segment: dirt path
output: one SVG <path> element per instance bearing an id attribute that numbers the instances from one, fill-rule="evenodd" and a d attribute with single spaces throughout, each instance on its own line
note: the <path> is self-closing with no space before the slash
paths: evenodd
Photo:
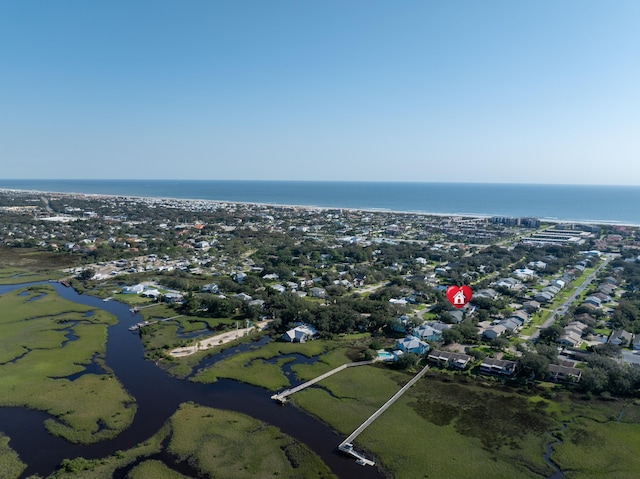
<path id="1" fill-rule="evenodd" d="M 256 329 L 261 331 L 265 329 L 269 323 L 269 320 L 256 323 L 253 327 L 239 329 L 230 331 L 203 339 L 194 345 L 186 347 L 178 348 L 171 350 L 169 354 L 173 357 L 183 357 L 191 355 L 199 351 L 205 350 L 209 348 L 227 343 L 249 334 Z"/>

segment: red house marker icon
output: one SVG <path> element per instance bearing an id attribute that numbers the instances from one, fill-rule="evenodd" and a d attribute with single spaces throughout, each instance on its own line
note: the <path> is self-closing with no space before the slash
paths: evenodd
<path id="1" fill-rule="evenodd" d="M 460 287 L 452 285 L 447 288 L 446 292 L 446 296 L 449 301 L 453 306 L 457 308 L 461 308 L 469 302 L 472 296 L 472 291 L 470 287 L 465 285 Z"/>

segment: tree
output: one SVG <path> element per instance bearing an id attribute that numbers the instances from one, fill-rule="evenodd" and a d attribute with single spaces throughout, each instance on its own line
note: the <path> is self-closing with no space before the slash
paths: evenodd
<path id="1" fill-rule="evenodd" d="M 95 273 L 96 272 L 92 269 L 88 268 L 83 270 L 77 276 L 79 280 L 84 281 L 90 280 L 90 279 L 94 277 Z"/>
<path id="2" fill-rule="evenodd" d="M 184 299 L 183 303 L 180 308 L 180 309 L 183 314 L 192 315 L 196 314 L 199 307 L 199 301 L 192 292 L 189 292 Z"/>
<path id="3" fill-rule="evenodd" d="M 448 329 L 443 331 L 442 336 L 444 344 L 458 343 L 462 342 L 464 338 L 461 332 L 457 329 Z"/>
<path id="4" fill-rule="evenodd" d="M 401 370 L 403 369 L 407 369 L 416 365 L 419 359 L 419 356 L 413 353 L 406 353 L 398 357 L 397 361 L 394 363 L 394 367 Z"/>
<path id="5" fill-rule="evenodd" d="M 544 378 L 548 370 L 549 360 L 545 355 L 529 352 L 524 352 L 518 360 L 518 370 L 520 371 L 520 375 L 526 377 L 532 376 L 535 378 L 540 379 Z"/>
<path id="6" fill-rule="evenodd" d="M 547 328 L 540 330 L 539 341 L 546 344 L 550 344 L 555 342 L 562 335 L 563 329 L 558 324 L 553 324 Z"/>

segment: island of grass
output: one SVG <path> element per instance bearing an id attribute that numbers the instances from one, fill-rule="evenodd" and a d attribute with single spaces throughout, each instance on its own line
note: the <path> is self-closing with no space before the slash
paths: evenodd
<path id="1" fill-rule="evenodd" d="M 240 413 L 204 407 L 191 403 L 183 403 L 158 433 L 148 440 L 127 451 L 120 451 L 108 458 L 93 460 L 78 458 L 64 461 L 60 468 L 52 477 L 63 479 L 125 477 L 132 479 L 151 477 L 155 478 L 180 479 L 187 477 L 256 478 L 286 478 L 294 479 L 312 477 L 320 479 L 327 479 L 335 477 L 319 457 L 304 445 L 274 427 Z"/>
<path id="2" fill-rule="evenodd" d="M 135 402 L 104 364 L 103 359 L 106 347 L 107 327 L 115 323 L 117 319 L 106 312 L 65 300 L 50 285 L 40 285 L 15 290 L 0 297 L 0 360 L 0 406 L 22 406 L 46 411 L 52 417 L 45 422 L 47 430 L 72 442 L 91 443 L 114 437 L 130 425 L 136 412 Z M 101 374 L 83 373 L 92 363 Z"/>

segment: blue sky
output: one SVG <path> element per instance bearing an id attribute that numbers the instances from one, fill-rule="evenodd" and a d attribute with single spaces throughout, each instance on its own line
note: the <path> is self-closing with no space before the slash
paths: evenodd
<path id="1" fill-rule="evenodd" d="M 308 1 L 21 0 L 0 2 L 0 154 L 3 178 L 131 178 L 412 181 L 620 184 L 640 185 L 640 4 L 637 0 L 439 1 L 318 0 Z"/>

